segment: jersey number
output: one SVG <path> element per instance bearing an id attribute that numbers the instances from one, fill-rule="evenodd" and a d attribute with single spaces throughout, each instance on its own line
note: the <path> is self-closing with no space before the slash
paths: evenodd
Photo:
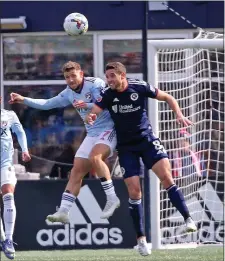
<path id="1" fill-rule="evenodd" d="M 155 140 L 154 142 L 153 140 L 153 144 L 155 147 L 155 149 L 159 151 L 160 150 L 164 152 L 165 152 L 164 146 L 162 144 L 161 145 L 159 140 Z"/>

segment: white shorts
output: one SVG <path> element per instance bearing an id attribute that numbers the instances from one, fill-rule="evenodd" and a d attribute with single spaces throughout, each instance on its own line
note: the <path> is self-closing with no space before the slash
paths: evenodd
<path id="1" fill-rule="evenodd" d="M 99 136 L 95 137 L 91 137 L 87 136 L 83 141 L 76 153 L 75 156 L 76 157 L 84 158 L 88 159 L 89 157 L 89 155 L 93 148 L 96 144 L 104 144 L 109 146 L 111 152 L 110 153 L 109 157 L 111 157 L 116 147 L 117 142 L 116 133 L 114 129 L 110 129 L 112 130 L 107 130 L 101 133 Z"/>
<path id="2" fill-rule="evenodd" d="M 6 184 L 14 185 L 15 186 L 17 182 L 17 180 L 15 172 L 15 168 L 12 166 L 9 166 L 1 168 L 1 187 Z"/>

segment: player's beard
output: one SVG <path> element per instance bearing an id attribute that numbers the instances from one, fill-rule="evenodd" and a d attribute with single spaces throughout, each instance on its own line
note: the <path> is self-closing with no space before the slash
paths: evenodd
<path id="1" fill-rule="evenodd" d="M 116 88 L 115 85 L 111 84 L 109 84 L 110 88 L 113 90 L 117 89 Z"/>
<path id="2" fill-rule="evenodd" d="M 113 84 L 109 84 L 110 88 L 113 90 L 115 90 L 120 91 L 122 87 L 122 84 L 118 82 L 118 83 Z"/>
<path id="3" fill-rule="evenodd" d="M 75 91 L 78 91 L 81 85 L 82 85 L 82 81 L 80 82 L 74 82 L 74 83 L 69 85 L 70 88 Z"/>

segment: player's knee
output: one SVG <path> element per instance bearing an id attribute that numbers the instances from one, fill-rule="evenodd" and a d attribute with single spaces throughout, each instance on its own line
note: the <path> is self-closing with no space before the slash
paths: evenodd
<path id="1" fill-rule="evenodd" d="M 101 162 L 103 161 L 102 156 L 103 155 L 99 154 L 97 155 L 90 155 L 89 159 L 93 167 L 96 167 L 94 166 L 98 167 Z"/>
<path id="2" fill-rule="evenodd" d="M 6 184 L 1 187 L 2 195 L 7 195 L 5 194 L 12 193 L 13 195 L 15 187 L 16 186 L 14 186 L 10 184 Z"/>
<path id="3" fill-rule="evenodd" d="M 142 195 L 141 190 L 138 186 L 131 186 L 133 187 L 129 187 L 128 190 L 129 198 L 134 199 L 140 199 Z"/>
<path id="4" fill-rule="evenodd" d="M 164 174 L 164 175 L 161 176 L 160 180 L 164 188 L 167 188 L 173 184 L 174 184 L 174 180 L 173 179 L 170 171 L 166 171 Z"/>

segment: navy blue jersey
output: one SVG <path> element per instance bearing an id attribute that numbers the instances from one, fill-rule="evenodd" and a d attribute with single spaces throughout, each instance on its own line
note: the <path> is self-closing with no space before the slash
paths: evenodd
<path id="1" fill-rule="evenodd" d="M 128 85 L 127 89 L 122 92 L 118 92 L 109 88 L 105 90 L 102 96 L 102 100 L 97 102 L 96 101 L 96 105 L 103 109 L 108 109 L 112 118 L 114 122 L 117 135 L 118 146 L 124 146 L 128 145 L 137 144 L 142 141 L 144 137 L 149 136 L 153 136 L 152 129 L 148 117 L 146 107 L 147 102 L 147 98 L 156 98 L 158 90 L 149 84 L 144 81 L 137 80 L 133 79 L 128 79 Z"/>

